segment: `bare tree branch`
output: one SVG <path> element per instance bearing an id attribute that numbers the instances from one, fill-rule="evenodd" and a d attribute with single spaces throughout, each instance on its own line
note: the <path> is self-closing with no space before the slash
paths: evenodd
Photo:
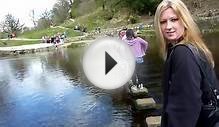
<path id="1" fill-rule="evenodd" d="M 35 17 L 35 13 L 34 8 L 32 11 L 31 9 L 30 17 L 34 25 L 35 28 L 37 25 L 37 21 Z"/>
<path id="2" fill-rule="evenodd" d="M 5 20 L 1 23 L 1 27 L 3 31 L 3 32 L 11 34 L 12 33 L 16 33 L 21 31 L 24 25 L 25 24 L 20 24 L 20 23 L 19 19 L 17 19 L 13 16 L 11 15 L 13 14 L 8 14 L 5 16 Z"/>

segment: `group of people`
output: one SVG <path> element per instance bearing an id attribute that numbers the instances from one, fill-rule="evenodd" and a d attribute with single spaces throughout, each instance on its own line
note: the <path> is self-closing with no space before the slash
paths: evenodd
<path id="1" fill-rule="evenodd" d="M 206 97 L 206 92 L 209 94 L 212 93 L 211 88 L 207 86 L 205 82 L 210 83 L 213 87 L 213 84 L 218 91 L 218 84 L 217 79 L 215 75 L 214 69 L 214 60 L 211 52 L 208 48 L 204 42 L 202 38 L 201 33 L 197 25 L 193 19 L 191 14 L 185 4 L 180 0 L 163 0 L 158 6 L 155 13 L 154 24 L 155 29 L 156 37 L 160 43 L 160 50 L 165 61 L 162 85 L 163 87 L 163 103 L 162 114 L 161 127 L 219 127 L 219 117 L 218 106 L 213 110 L 208 110 L 212 112 L 206 113 L 206 103 L 213 105 L 212 101 L 208 102 L 206 99 L 211 99 Z M 139 37 L 136 37 L 132 29 L 126 30 L 120 30 L 119 35 L 120 39 L 124 40 L 131 48 L 136 58 L 136 74 L 132 80 L 136 83 L 136 77 L 140 78 L 139 77 L 138 70 L 138 66 L 145 62 L 144 61 L 143 57 L 148 46 L 148 42 Z M 205 69 L 207 72 L 208 78 L 206 78 L 206 74 L 202 70 L 197 59 L 197 56 L 199 56 L 201 62 L 205 65 Z M 141 84 L 142 79 L 138 80 L 139 84 Z M 206 91 L 205 87 L 208 87 L 209 91 Z M 194 54 L 193 50 L 194 50 L 198 53 Z"/>
<path id="2" fill-rule="evenodd" d="M 42 39 L 42 43 L 50 43 L 59 44 L 63 44 L 65 42 L 66 34 L 65 32 L 61 34 L 59 33 L 56 34 L 56 35 L 49 37 L 51 36 L 43 36 Z"/>

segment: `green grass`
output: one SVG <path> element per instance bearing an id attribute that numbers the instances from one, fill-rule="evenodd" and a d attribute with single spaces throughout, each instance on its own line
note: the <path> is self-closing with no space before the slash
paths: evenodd
<path id="1" fill-rule="evenodd" d="M 25 41 L 21 40 L 0 40 L 0 47 L 4 47 L 15 46 L 25 45 L 32 44 L 37 44 L 41 42 L 38 40 Z"/>
<path id="2" fill-rule="evenodd" d="M 101 11 L 102 11 L 101 9 L 97 9 L 96 11 L 83 16 L 81 16 L 77 18 L 76 18 L 74 22 L 72 21 L 67 21 L 61 25 L 64 27 L 70 28 L 74 28 L 77 25 L 83 26 L 87 27 L 87 28 L 89 31 L 95 28 L 96 27 L 103 26 L 105 22 L 103 17 L 101 16 L 100 15 Z"/>
<path id="3" fill-rule="evenodd" d="M 37 30 L 29 31 L 25 32 L 18 37 L 22 38 L 37 39 L 41 39 L 43 35 L 44 36 L 52 36 L 58 34 L 56 33 L 61 33 L 66 32 L 68 38 L 69 37 L 79 36 L 82 33 L 77 32 L 72 29 L 61 28 L 55 27 L 53 28 L 49 28 L 41 30 Z"/>
<path id="4" fill-rule="evenodd" d="M 122 10 L 123 11 L 113 12 L 112 11 L 105 9 L 107 10 L 103 10 L 102 8 L 97 8 L 94 12 L 88 13 L 90 14 L 85 15 L 75 18 L 75 20 L 74 22 L 70 20 L 65 21 L 61 26 L 69 28 L 74 28 L 76 25 L 85 26 L 89 32 L 90 31 L 95 30 L 95 28 L 99 27 L 104 28 L 118 27 L 119 26 L 127 25 L 127 15 L 128 15 L 126 11 Z"/>
<path id="5" fill-rule="evenodd" d="M 3 32 L 0 32 L 0 39 L 3 39 L 8 37 L 8 34 Z"/>

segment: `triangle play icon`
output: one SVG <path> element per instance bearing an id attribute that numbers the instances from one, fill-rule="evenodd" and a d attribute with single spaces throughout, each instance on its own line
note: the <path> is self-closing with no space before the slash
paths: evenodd
<path id="1" fill-rule="evenodd" d="M 105 75 L 109 74 L 108 73 L 117 63 L 105 50 Z"/>

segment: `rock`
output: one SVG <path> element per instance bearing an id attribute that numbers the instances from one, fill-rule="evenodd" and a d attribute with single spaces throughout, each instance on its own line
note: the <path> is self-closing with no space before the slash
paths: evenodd
<path id="1" fill-rule="evenodd" d="M 161 116 L 150 116 L 152 117 L 147 117 L 146 120 L 147 126 L 150 127 L 160 127 L 161 125 Z"/>
<path id="2" fill-rule="evenodd" d="M 138 89 L 134 89 L 132 86 L 130 89 L 130 94 L 134 96 L 143 95 L 147 96 L 148 94 L 148 89 L 144 87 L 142 88 L 144 89 L 136 88 Z"/>
<path id="3" fill-rule="evenodd" d="M 147 110 L 148 108 L 148 110 L 152 109 L 156 109 L 156 103 L 153 98 L 142 98 L 144 99 L 139 99 L 135 100 L 135 105 L 137 110 Z"/>

